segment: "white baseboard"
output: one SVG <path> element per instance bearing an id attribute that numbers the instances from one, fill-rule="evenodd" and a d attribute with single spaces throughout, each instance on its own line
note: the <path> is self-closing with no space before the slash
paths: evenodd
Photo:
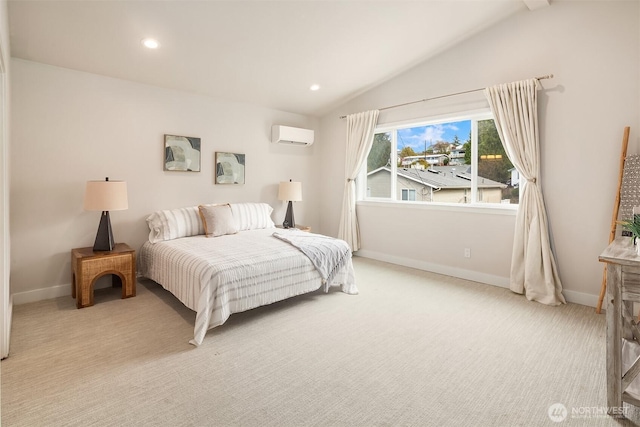
<path id="1" fill-rule="evenodd" d="M 424 261 L 395 256 L 374 251 L 364 250 L 361 249 L 354 253 L 354 255 L 403 266 L 468 280 L 501 287 L 505 288 L 509 288 L 509 277 L 503 277 L 457 268 L 435 264 Z"/>
<path id="2" fill-rule="evenodd" d="M 562 292 L 568 302 L 593 307 L 597 307 L 597 303 L 600 295 L 595 295 L 574 291 L 564 289 Z"/>
<path id="3" fill-rule="evenodd" d="M 7 324 L 5 325 L 5 329 L 2 333 L 2 341 L 0 344 L 0 359 L 4 359 L 8 357 L 10 352 L 10 337 L 12 325 L 13 299 L 13 298 L 10 294 L 7 308 L 6 306 L 7 311 L 6 318 Z"/>
<path id="4" fill-rule="evenodd" d="M 457 268 L 430 263 L 423 261 L 390 255 L 374 251 L 364 250 L 361 249 L 353 254 L 357 256 L 431 272 L 509 289 L 509 278 Z M 17 305 L 71 295 L 71 291 L 70 284 L 56 286 L 12 294 L 11 296 L 13 303 Z M 597 307 L 598 296 L 570 290 L 563 290 L 563 294 L 568 302 L 593 307 Z M 109 287 L 110 283 L 96 283 L 95 289 L 99 289 Z"/>
<path id="5" fill-rule="evenodd" d="M 390 255 L 374 251 L 364 250 L 360 249 L 353 255 L 377 260 L 403 266 L 445 275 L 508 289 L 510 281 L 508 277 L 497 276 L 479 272 L 435 264 L 423 261 Z M 563 290 L 563 294 L 568 302 L 593 307 L 597 307 L 598 296 L 575 291 Z"/>
<path id="6" fill-rule="evenodd" d="M 61 297 L 67 296 L 71 297 L 71 283 L 68 284 L 55 286 L 51 287 L 16 293 L 12 294 L 13 302 L 17 305 Z M 100 289 L 110 287 L 110 283 L 97 283 L 94 285 L 94 289 Z"/>

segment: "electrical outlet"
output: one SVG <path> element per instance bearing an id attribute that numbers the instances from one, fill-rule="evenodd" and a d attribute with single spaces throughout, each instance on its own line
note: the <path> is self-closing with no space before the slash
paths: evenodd
<path id="1" fill-rule="evenodd" d="M 465 258 L 469 258 L 471 257 L 471 253 L 470 248 L 465 248 L 464 251 L 464 256 Z"/>

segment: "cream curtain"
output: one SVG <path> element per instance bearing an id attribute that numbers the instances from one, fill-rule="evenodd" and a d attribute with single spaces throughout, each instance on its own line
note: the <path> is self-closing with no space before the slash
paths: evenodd
<path id="1" fill-rule="evenodd" d="M 540 154 L 538 136 L 537 103 L 537 90 L 540 83 L 535 79 L 488 87 L 484 92 L 492 110 L 499 135 L 509 158 L 520 174 L 520 201 L 516 222 L 511 268 L 510 287 L 512 291 L 525 295 L 527 299 L 550 305 L 558 305 L 566 302 L 562 294 L 562 287 L 558 273 L 554 256 L 551 249 L 547 217 L 540 182 Z"/>
<path id="2" fill-rule="evenodd" d="M 341 217 L 339 228 L 338 237 L 346 241 L 354 252 L 360 248 L 360 237 L 356 212 L 356 194 L 355 179 L 361 167 L 365 161 L 371 148 L 373 141 L 375 128 L 379 113 L 378 109 L 370 111 L 353 114 L 347 116 L 347 133 L 345 167 L 345 184 Z"/>

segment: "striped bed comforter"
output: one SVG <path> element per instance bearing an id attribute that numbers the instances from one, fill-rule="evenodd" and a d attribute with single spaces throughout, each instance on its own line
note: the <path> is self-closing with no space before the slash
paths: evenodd
<path id="1" fill-rule="evenodd" d="M 224 323 L 231 314 L 244 311 L 317 290 L 323 285 L 322 278 L 310 260 L 295 247 L 272 236 L 274 228 L 238 232 L 240 233 L 211 238 L 200 235 L 155 243 L 145 242 L 138 255 L 140 274 L 158 283 L 173 294 L 186 306 L 196 312 L 194 336 L 190 343 L 197 346 L 201 344 L 208 330 Z M 357 294 L 351 257 L 339 271 L 330 285 L 340 285 L 343 292 L 350 294 Z"/>

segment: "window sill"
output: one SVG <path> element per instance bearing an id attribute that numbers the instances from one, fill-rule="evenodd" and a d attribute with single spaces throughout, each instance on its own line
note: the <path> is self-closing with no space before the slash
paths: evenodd
<path id="1" fill-rule="evenodd" d="M 427 202 L 397 201 L 387 200 L 361 200 L 356 202 L 357 206 L 410 209 L 418 209 L 438 211 L 443 211 L 458 212 L 480 214 L 489 214 L 515 216 L 518 209 L 518 205 L 486 204 L 479 203 L 471 204 L 455 204 L 449 203 Z"/>

